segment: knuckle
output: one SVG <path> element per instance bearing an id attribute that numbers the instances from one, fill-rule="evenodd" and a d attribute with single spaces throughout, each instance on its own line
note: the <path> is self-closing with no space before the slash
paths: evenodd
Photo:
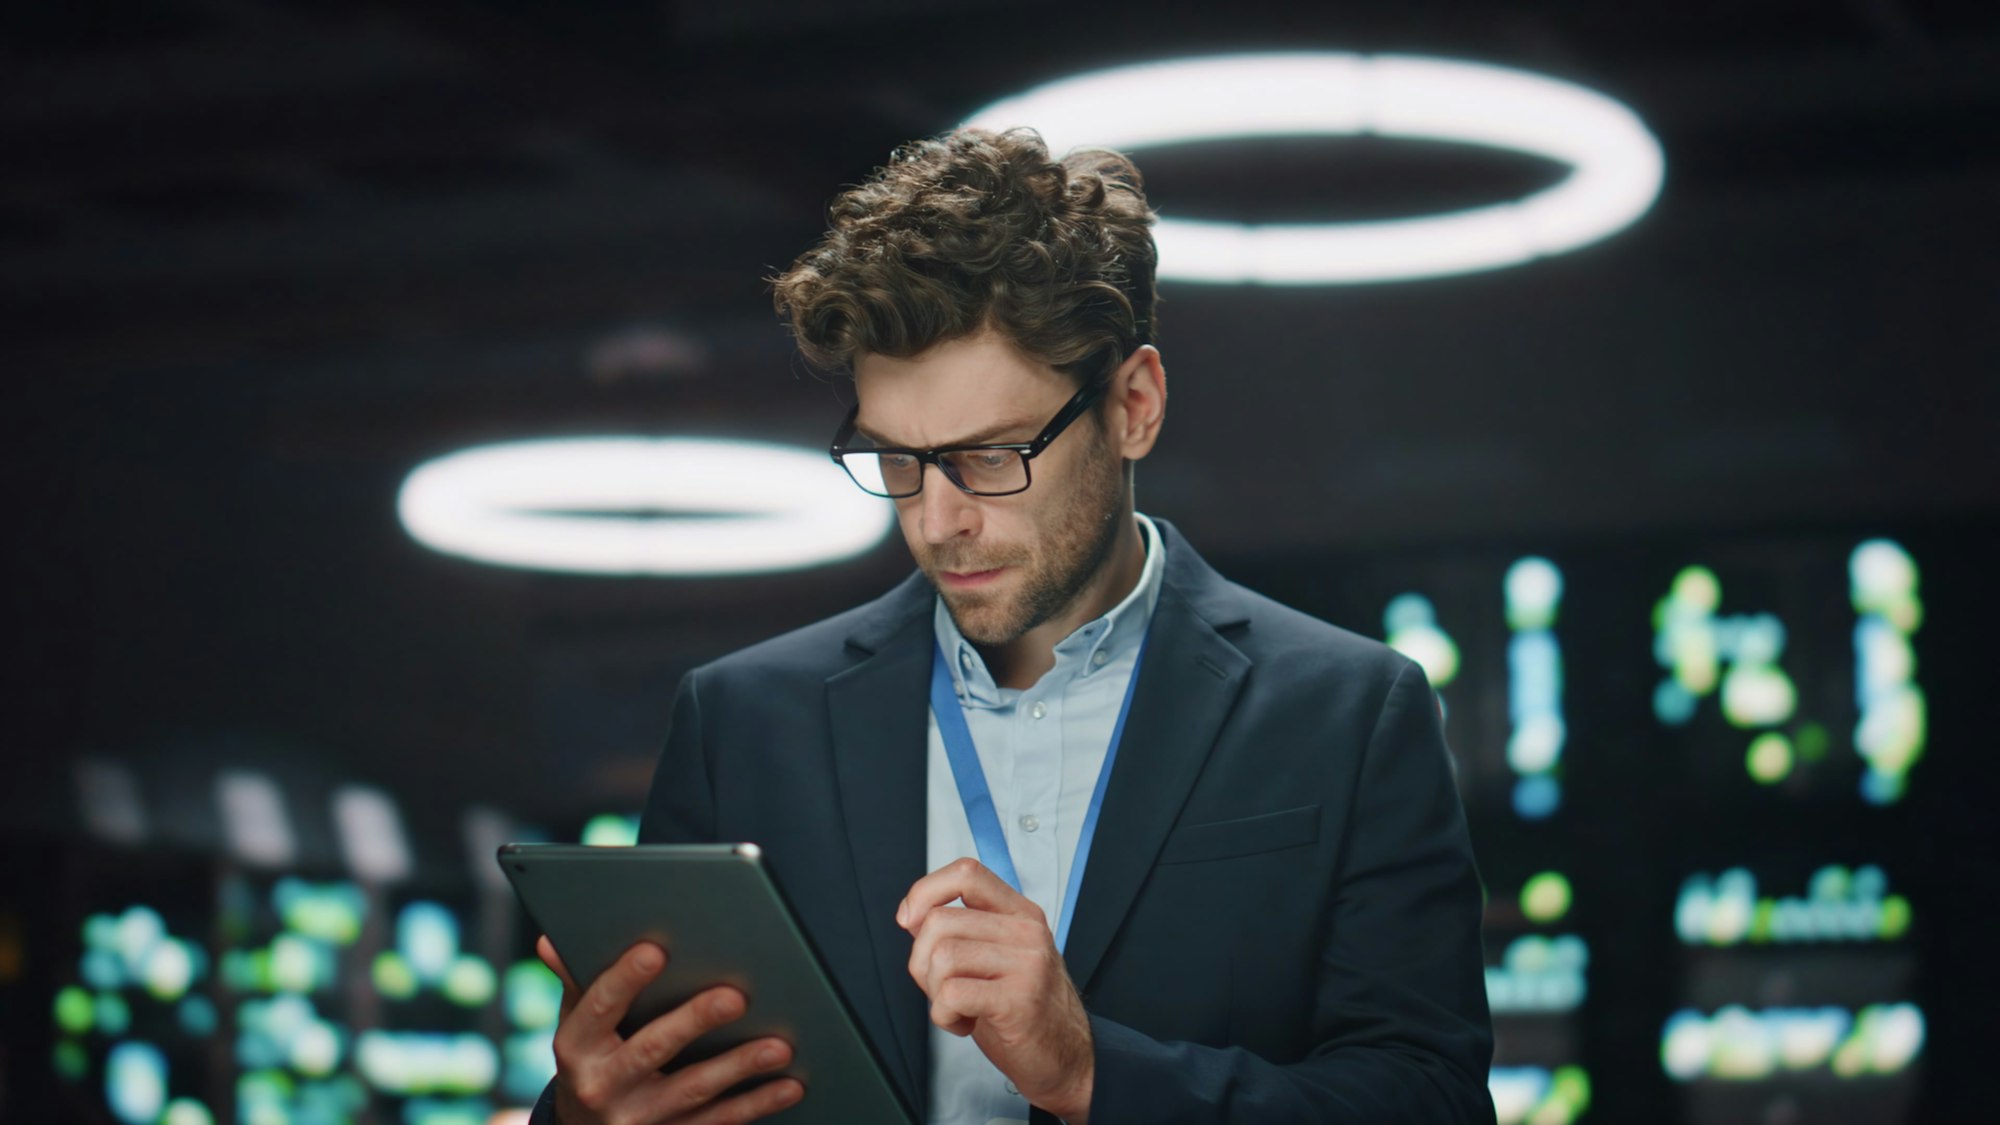
<path id="1" fill-rule="evenodd" d="M 951 869 L 962 875 L 968 875 L 978 870 L 980 865 L 976 860 L 970 857 L 961 857 L 950 865 Z"/>
<path id="2" fill-rule="evenodd" d="M 572 1094 L 581 1105 L 595 1112 L 604 1110 L 608 1102 L 608 1091 L 602 1081 L 593 1075 L 581 1075 L 572 1079 L 570 1086 Z"/>
<path id="3" fill-rule="evenodd" d="M 686 1073 L 677 1094 L 679 1099 L 686 1110 L 691 1111 L 702 1108 L 712 1101 L 718 1091 L 704 1075 L 693 1073 Z"/>
<path id="4" fill-rule="evenodd" d="M 947 976 L 953 976 L 964 966 L 965 956 L 965 943 L 959 939 L 947 939 L 939 942 L 932 954 L 931 962 L 934 973 L 941 973 Z"/>
<path id="5" fill-rule="evenodd" d="M 632 1045 L 639 1059 L 645 1063 L 648 1069 L 656 1069 L 667 1064 L 678 1052 L 678 1044 L 670 1029 L 655 1024 L 650 1025 L 634 1038 Z"/>

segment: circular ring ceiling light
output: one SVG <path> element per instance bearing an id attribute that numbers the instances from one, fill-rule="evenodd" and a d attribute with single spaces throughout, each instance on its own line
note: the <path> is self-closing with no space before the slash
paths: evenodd
<path id="1" fill-rule="evenodd" d="M 1367 135 L 1463 143 L 1545 157 L 1571 166 L 1564 180 L 1526 197 L 1467 210 L 1386 221 L 1254 225 L 1161 217 L 1156 226 L 1160 276 L 1200 282 L 1293 285 L 1350 284 L 1458 274 L 1500 268 L 1569 251 L 1614 234 L 1646 212 L 1659 193 L 1664 163 L 1660 145 L 1630 109 L 1605 95 L 1553 78 L 1497 66 L 1424 57 L 1330 53 L 1277 53 L 1166 61 L 1112 69 L 1058 81 L 993 104 L 972 115 L 964 124 L 993 130 L 1033 124 L 1057 153 L 1090 145 L 1130 152 L 1187 143 L 1240 138 Z"/>
<path id="2" fill-rule="evenodd" d="M 400 490 L 397 512 L 412 537 L 441 552 L 501 566 L 607 575 L 691 576 L 771 572 L 826 564 L 863 553 L 884 538 L 894 520 L 890 506 L 857 490 L 823 452 L 752 442 L 683 438 L 602 437 L 524 441 L 471 448 L 424 463 L 410 473 Z"/>

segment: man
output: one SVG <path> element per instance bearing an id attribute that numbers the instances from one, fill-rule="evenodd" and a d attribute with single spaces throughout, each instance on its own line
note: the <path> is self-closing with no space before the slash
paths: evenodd
<path id="1" fill-rule="evenodd" d="M 1492 1121 L 1485 1080 L 1491 1049 L 1478 931 L 1481 897 L 1432 694 L 1418 667 L 1383 647 L 1287 609 L 1221 579 L 1170 526 L 1135 513 L 1133 467 L 1158 440 L 1167 394 L 1153 337 L 1154 251 L 1137 169 L 1102 151 L 1053 160 L 1035 134 L 963 131 L 911 146 L 835 203 L 828 237 L 775 283 L 807 358 L 854 376 L 857 403 L 833 449 L 859 486 L 890 497 L 920 572 L 878 601 L 699 668 L 684 678 L 641 830 L 645 841 L 756 841 L 908 1102 L 932 1122 L 1287 1122 Z M 641 944 L 583 993 L 568 981 L 556 1046 L 559 1074 L 537 1112 L 570 1121 L 743 1121 L 813 1096 L 792 1078 L 739 1087 L 790 1063 L 786 1044 L 768 1039 L 674 1070 L 682 1046 L 743 1013 L 742 995 L 719 987 L 623 1040 L 614 1029 L 632 997 L 665 963 L 658 947 Z"/>

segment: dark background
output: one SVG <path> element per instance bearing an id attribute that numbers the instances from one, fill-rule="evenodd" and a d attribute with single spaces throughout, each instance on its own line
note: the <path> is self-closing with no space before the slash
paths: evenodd
<path id="1" fill-rule="evenodd" d="M 1160 335 L 1173 393 L 1166 439 L 1139 475 L 1141 509 L 1174 520 L 1225 573 L 1350 628 L 1379 636 L 1386 597 L 1417 586 L 1491 599 L 1508 560 L 1532 551 L 1564 565 L 1573 770 L 1562 817 L 1528 827 L 1488 794 L 1466 793 L 1488 873 L 1561 862 L 1596 910 L 1591 1003 L 1578 1019 L 1601 1120 L 1671 1120 L 1695 1111 L 1658 1066 L 1659 1023 L 1678 1000 L 1670 904 L 1683 876 L 1779 853 L 1887 864 L 1918 905 L 1917 964 L 1931 1029 L 1917 1114 L 1945 1121 L 1970 1093 L 1991 995 L 1991 729 L 1975 715 L 1990 681 L 2000 500 L 2000 293 L 2000 16 L 1989 6 L 1900 3 L 1379 5 L 996 4 L 964 0 L 571 4 L 105 1 L 15 6 L 0 16 L 0 363 L 15 514 L 7 552 L 14 617 L 5 831 L 40 874 L 18 877 L 29 932 L 68 935 L 72 919 L 39 896 L 90 898 L 75 763 L 123 762 L 140 778 L 151 820 L 145 849 L 202 864 L 225 850 L 210 796 L 218 769 L 265 770 L 291 796 L 304 865 L 337 870 L 324 792 L 351 779 L 382 787 L 400 804 L 424 879 L 447 889 L 468 879 L 458 818 L 483 806 L 562 838 L 593 813 L 637 811 L 677 675 L 695 663 L 873 596 L 908 568 L 894 537 L 858 560 L 794 574 L 728 580 L 590 579 L 495 569 L 429 552 L 396 523 L 395 489 L 422 459 L 482 441 L 570 433 L 706 434 L 822 446 L 839 417 L 839 390 L 794 360 L 762 281 L 818 237 L 827 199 L 909 140 L 1031 84 L 1110 64 L 1217 51 L 1316 48 L 1437 54 L 1517 66 L 1582 83 L 1632 105 L 1666 151 L 1665 193 L 1636 227 L 1570 255 L 1467 277 L 1366 286 L 1275 288 L 1164 283 Z M 1750 603 L 1809 572 L 1838 597 L 1848 550 L 1886 533 L 1925 568 L 1918 672 L 1931 696 L 1932 738 L 1904 804 L 1869 811 L 1838 785 L 1791 797 L 1745 789 L 1738 745 L 1664 733 L 1651 719 L 1648 613 L 1680 565 L 1734 556 Z M 1539 163 L 1436 146 L 1334 141 L 1202 145 L 1140 158 L 1155 206 L 1176 215 L 1310 220 L 1415 214 L 1521 195 L 1549 179 Z M 16 973 L 4 1095 L 31 1099 L 46 1079 L 47 996 L 67 954 L 30 943 Z M 1849 661 L 1841 628 L 1795 628 L 1794 647 Z M 1744 1120 L 1818 1119 L 1780 1092 Z"/>

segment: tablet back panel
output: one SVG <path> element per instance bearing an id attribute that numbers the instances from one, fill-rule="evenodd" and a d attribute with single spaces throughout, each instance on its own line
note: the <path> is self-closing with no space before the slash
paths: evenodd
<path id="1" fill-rule="evenodd" d="M 755 845 L 647 845 L 619 847 L 510 843 L 497 857 L 531 918 L 547 934 L 576 981 L 585 988 L 639 940 L 654 941 L 669 952 L 667 969 L 636 999 L 621 1030 L 628 1034 L 711 986 L 733 984 L 750 999 L 745 1017 L 696 1041 L 673 1065 L 712 1056 L 750 1039 L 776 1035 L 794 1045 L 794 1062 L 785 1072 L 806 1084 L 805 1099 L 773 1120 L 802 1124 L 913 1121 L 873 1050 L 763 866 Z"/>

